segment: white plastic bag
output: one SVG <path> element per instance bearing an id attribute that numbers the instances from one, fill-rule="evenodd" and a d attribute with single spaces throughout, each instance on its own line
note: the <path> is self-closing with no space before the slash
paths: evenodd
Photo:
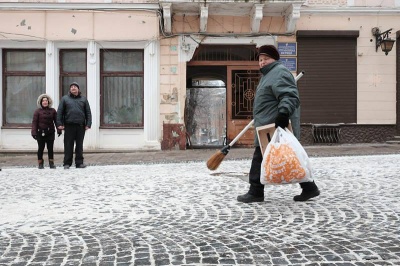
<path id="1" fill-rule="evenodd" d="M 278 127 L 275 131 L 264 153 L 261 169 L 260 182 L 263 184 L 285 184 L 298 183 L 312 181 L 312 171 L 309 158 L 305 150 L 296 138 L 288 129 L 284 130 L 282 128 Z"/>

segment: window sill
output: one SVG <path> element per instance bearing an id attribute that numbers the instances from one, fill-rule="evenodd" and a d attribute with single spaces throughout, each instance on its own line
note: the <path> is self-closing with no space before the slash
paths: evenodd
<path id="1" fill-rule="evenodd" d="M 28 125 L 4 125 L 0 128 L 5 129 L 31 129 L 32 127 L 32 125 L 30 124 Z"/>
<path id="2" fill-rule="evenodd" d="M 143 126 L 139 127 L 127 126 L 100 126 L 99 129 L 144 129 L 144 127 Z"/>

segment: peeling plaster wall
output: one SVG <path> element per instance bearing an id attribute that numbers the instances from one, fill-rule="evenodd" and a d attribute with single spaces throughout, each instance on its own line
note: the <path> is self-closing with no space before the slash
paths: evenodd
<path id="1" fill-rule="evenodd" d="M 158 20 L 156 12 L 136 11 L 120 11 L 116 12 L 108 11 L 29 11 L 24 12 L 20 11 L 0 11 L 0 40 L 4 39 L 23 40 L 29 39 L 31 40 L 74 41 L 95 40 L 102 41 L 147 40 L 156 39 L 158 35 Z M 139 28 L 141 34 L 136 34 Z"/>
<path id="2" fill-rule="evenodd" d="M 160 41 L 161 56 L 160 61 L 161 66 L 160 81 L 160 127 L 164 130 L 169 130 L 166 124 L 184 125 L 184 112 L 186 97 L 186 62 L 179 59 L 179 40 L 177 36 L 172 38 L 165 38 Z M 250 33 L 250 17 L 218 16 L 210 16 L 208 20 L 207 33 Z M 174 16 L 172 27 L 174 33 L 188 33 L 199 32 L 200 22 L 198 16 Z M 284 18 L 280 17 L 274 17 L 272 18 L 266 17 L 261 24 L 261 32 L 276 31 L 285 32 Z M 282 37 L 291 40 L 295 37 Z M 164 137 L 169 132 L 162 132 Z M 202 36 L 200 39 L 208 37 Z"/>
<path id="3" fill-rule="evenodd" d="M 173 38 L 167 38 L 160 41 L 161 56 L 160 63 L 160 95 L 161 93 L 160 102 L 160 112 L 161 118 L 160 120 L 161 124 L 166 123 L 168 124 L 173 123 L 183 123 L 183 110 L 179 109 L 182 105 L 179 102 L 185 94 L 186 88 L 182 88 L 180 79 L 185 79 L 184 73 L 181 73 L 181 68 L 178 62 L 178 37 Z"/>
<path id="4" fill-rule="evenodd" d="M 184 116 L 184 112 L 186 92 L 186 62 L 179 62 L 179 44 L 178 37 L 160 39 L 160 95 L 160 118 L 163 140 L 161 146 L 163 150 L 168 149 L 185 149 L 186 138 L 185 137 Z"/>

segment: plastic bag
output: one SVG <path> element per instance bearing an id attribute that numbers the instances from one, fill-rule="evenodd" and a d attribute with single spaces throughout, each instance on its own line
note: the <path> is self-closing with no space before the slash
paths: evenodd
<path id="1" fill-rule="evenodd" d="M 278 127 L 275 131 L 272 138 L 265 151 L 263 158 L 261 169 L 260 182 L 263 184 L 286 184 L 306 182 L 312 181 L 312 172 L 310 160 L 306 152 L 300 143 L 292 133 L 288 129 L 284 130 L 282 128 Z"/>

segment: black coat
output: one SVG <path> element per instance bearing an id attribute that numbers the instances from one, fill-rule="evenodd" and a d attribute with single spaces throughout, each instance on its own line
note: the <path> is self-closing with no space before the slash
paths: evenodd
<path id="1" fill-rule="evenodd" d="M 80 93 L 76 96 L 70 93 L 67 95 L 63 96 L 57 110 L 57 126 L 62 126 L 66 124 L 76 124 L 89 127 L 90 129 L 92 122 L 92 118 L 90 106 L 88 101 L 86 97 L 82 96 Z"/>
<path id="2" fill-rule="evenodd" d="M 43 94 L 38 97 L 37 102 L 38 109 L 35 110 L 32 121 L 31 136 L 35 136 L 39 139 L 54 140 L 55 132 L 62 133 L 62 131 L 55 128 L 57 116 L 57 112 L 52 106 L 53 101 L 50 96 L 46 94 Z M 48 107 L 42 108 L 41 103 L 43 98 L 47 98 L 49 103 Z M 45 136 L 42 134 L 45 133 Z"/>
<path id="3" fill-rule="evenodd" d="M 55 135 L 55 126 L 57 115 L 56 111 L 54 108 L 50 108 L 46 107 L 47 108 L 38 108 L 34 113 L 32 123 L 32 127 L 31 132 L 32 136 L 37 136 L 38 139 L 54 139 Z M 46 136 L 42 136 L 43 132 L 46 133 Z M 62 132 L 58 130 L 57 130 L 60 134 Z"/>

